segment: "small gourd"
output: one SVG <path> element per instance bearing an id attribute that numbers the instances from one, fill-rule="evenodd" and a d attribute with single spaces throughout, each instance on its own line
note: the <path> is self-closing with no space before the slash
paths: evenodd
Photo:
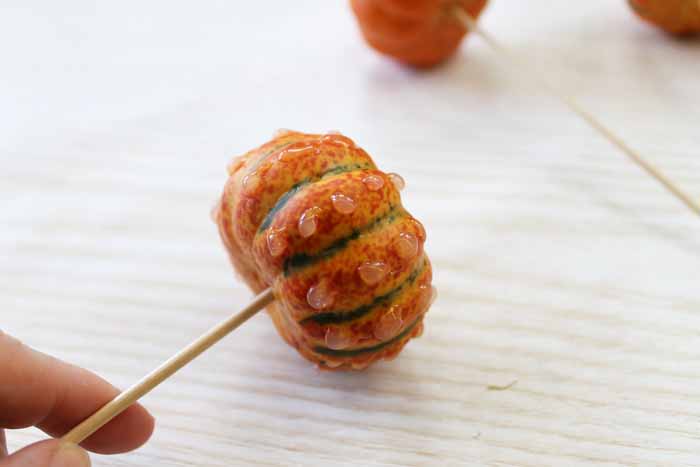
<path id="1" fill-rule="evenodd" d="M 473 17 L 479 17 L 488 0 L 351 0 L 351 6 L 356 16 L 363 35 L 368 44 L 380 52 L 390 56 L 402 63 L 419 68 L 432 67 L 446 60 L 456 51 L 467 31 L 465 27 L 455 15 L 455 9 L 460 8 Z"/>

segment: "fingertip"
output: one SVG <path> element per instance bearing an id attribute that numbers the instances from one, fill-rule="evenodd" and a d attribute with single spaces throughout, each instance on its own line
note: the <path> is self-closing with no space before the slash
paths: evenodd
<path id="1" fill-rule="evenodd" d="M 3 467 L 18 467 L 37 466 L 60 467 L 88 467 L 91 465 L 89 456 L 87 452 L 76 445 L 63 443 L 58 440 L 46 440 L 28 446 L 14 453 L 10 456 L 0 462 Z"/>
<path id="2" fill-rule="evenodd" d="M 137 404 L 132 409 L 137 413 L 133 416 L 136 420 L 140 420 L 139 424 L 140 428 L 140 437 L 136 440 L 138 444 L 135 448 L 141 447 L 144 444 L 149 441 L 153 434 L 154 433 L 156 421 L 154 416 L 143 406 L 141 404 Z"/>
<path id="3" fill-rule="evenodd" d="M 6 441 L 5 434 L 3 429 L 0 429 L 0 459 L 1 459 L 7 456 L 8 454 Z"/>
<path id="4" fill-rule="evenodd" d="M 99 454 L 116 454 L 134 450 L 145 444 L 153 434 L 155 427 L 155 419 L 141 404 L 135 404 L 107 424 L 81 444 L 84 448 Z"/>
<path id="5" fill-rule="evenodd" d="M 60 443 L 49 462 L 49 467 L 91 467 L 91 461 L 88 453 L 80 447 L 70 443 Z"/>

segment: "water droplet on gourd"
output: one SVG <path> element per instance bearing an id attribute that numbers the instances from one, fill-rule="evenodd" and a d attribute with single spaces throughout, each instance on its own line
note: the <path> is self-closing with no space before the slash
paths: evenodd
<path id="1" fill-rule="evenodd" d="M 317 207 L 313 207 L 304 211 L 300 217 L 298 223 L 298 230 L 300 234 L 303 238 L 307 238 L 313 235 L 316 231 L 318 224 L 318 215 L 321 209 Z"/>
<path id="2" fill-rule="evenodd" d="M 293 133 L 294 131 L 285 128 L 281 128 L 276 130 L 273 132 L 273 139 L 288 135 L 289 134 Z"/>
<path id="3" fill-rule="evenodd" d="M 381 341 L 386 341 L 396 336 L 401 328 L 402 324 L 402 320 L 398 309 L 396 306 L 392 306 L 377 322 L 373 330 L 375 337 Z"/>
<path id="4" fill-rule="evenodd" d="M 284 252 L 287 247 L 287 241 L 284 229 L 271 229 L 267 236 L 267 244 L 269 252 L 272 257 L 278 257 Z"/>
<path id="5" fill-rule="evenodd" d="M 355 201 L 351 198 L 341 193 L 336 193 L 331 195 L 331 199 L 333 206 L 335 210 L 342 214 L 350 214 L 356 209 L 356 205 Z"/>
<path id="6" fill-rule="evenodd" d="M 352 344 L 352 340 L 351 336 L 342 329 L 334 327 L 331 327 L 327 329 L 324 340 L 327 347 L 331 349 L 338 350 L 344 349 L 348 347 Z"/>
<path id="7" fill-rule="evenodd" d="M 358 267 L 358 273 L 363 282 L 368 285 L 375 285 L 381 281 L 386 275 L 388 271 L 388 267 L 385 263 L 378 261 L 373 262 L 366 262 Z"/>
<path id="8" fill-rule="evenodd" d="M 211 220 L 215 223 L 218 223 L 218 219 L 221 208 L 221 199 L 219 199 L 212 207 L 210 211 L 210 216 Z"/>
<path id="9" fill-rule="evenodd" d="M 322 310 L 330 307 L 334 302 L 334 294 L 325 281 L 322 281 L 309 288 L 307 295 L 307 301 L 311 307 L 317 310 Z"/>
<path id="10" fill-rule="evenodd" d="M 242 185 L 243 189 L 247 192 L 252 192 L 256 190 L 259 185 L 260 181 L 260 177 L 256 172 L 252 172 L 244 177 L 242 181 Z"/>
<path id="11" fill-rule="evenodd" d="M 371 191 L 377 191 L 381 189 L 384 185 L 384 180 L 380 175 L 370 174 L 363 178 L 362 181 L 367 187 Z"/>
<path id="12" fill-rule="evenodd" d="M 403 232 L 405 233 L 401 233 L 395 243 L 396 253 L 403 259 L 409 259 L 414 257 L 418 253 L 419 243 L 416 237 L 412 234 Z"/>
<path id="13" fill-rule="evenodd" d="M 405 185 L 405 180 L 398 174 L 394 173 L 390 173 L 386 175 L 391 181 L 394 185 L 398 191 L 402 191 L 404 189 Z"/>

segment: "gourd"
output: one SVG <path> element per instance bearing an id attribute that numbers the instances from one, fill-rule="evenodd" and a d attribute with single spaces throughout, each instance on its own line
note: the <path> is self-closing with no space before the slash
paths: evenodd
<path id="1" fill-rule="evenodd" d="M 361 369 L 378 360 L 394 358 L 410 339 L 423 333 L 423 317 L 434 297 L 431 264 L 423 248 L 426 237 L 425 228 L 402 207 L 399 190 L 404 186 L 401 177 L 378 170 L 370 156 L 350 139 L 339 134 L 318 135 L 284 131 L 268 142 L 236 159 L 231 165 L 217 217 L 220 233 L 236 270 L 256 293 L 271 286 L 277 300 L 268 306 L 268 311 L 280 335 L 306 358 L 325 369 Z"/>
<path id="2" fill-rule="evenodd" d="M 461 8 L 473 17 L 478 17 L 487 3 L 487 0 L 351 0 L 351 5 L 366 41 L 379 52 L 386 54 L 405 64 L 421 68 L 431 67 L 444 61 L 455 52 L 467 32 L 466 28 L 454 15 L 455 8 Z"/>
<path id="3" fill-rule="evenodd" d="M 659 27 L 672 34 L 679 35 L 686 35 L 700 33 L 700 0 L 629 0 L 629 3 L 633 10 L 643 19 Z"/>

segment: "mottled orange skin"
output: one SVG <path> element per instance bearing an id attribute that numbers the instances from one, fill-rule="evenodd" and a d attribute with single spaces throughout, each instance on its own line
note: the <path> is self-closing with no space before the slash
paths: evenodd
<path id="1" fill-rule="evenodd" d="M 674 35 L 690 35 L 700 33 L 700 0 L 629 0 L 629 3 L 633 10 L 643 19 L 657 26 Z"/>
<path id="2" fill-rule="evenodd" d="M 306 358 L 325 369 L 361 369 L 378 360 L 394 358 L 408 341 L 422 333 L 423 315 L 430 306 L 432 273 L 429 261 L 423 250 L 425 231 L 422 225 L 403 209 L 399 193 L 386 174 L 378 170 L 366 152 L 342 135 L 317 135 L 294 132 L 284 132 L 263 145 L 235 159 L 229 167 L 229 175 L 216 216 L 220 233 L 235 269 L 255 293 L 272 286 L 277 300 L 267 309 L 280 335 Z M 326 346 L 325 336 L 329 331 L 346 337 L 350 345 L 343 349 L 350 351 L 391 343 L 375 351 L 349 356 L 318 353 L 318 348 Z M 387 294 L 392 298 L 375 304 L 362 316 L 338 323 L 320 323 L 315 320 L 319 313 L 356 310 Z M 308 290 L 322 280 L 334 293 L 335 300 L 329 309 L 317 310 L 310 306 L 307 297 Z M 378 283 L 369 285 L 362 281 L 357 268 L 364 263 L 376 261 L 386 264 L 387 273 Z M 375 334 L 378 322 L 390 308 L 402 321 L 393 338 L 378 339 Z M 301 215 L 311 207 L 316 211 L 317 226 L 314 234 L 306 238 L 300 234 L 298 224 Z M 396 243 L 401 234 L 408 234 L 417 239 L 417 251 L 409 257 L 399 255 Z M 355 201 L 355 211 L 344 214 L 335 209 L 330 196 L 339 192 Z M 285 246 L 274 257 L 267 242 L 270 231 L 283 236 Z M 373 191 L 362 181 L 369 175 L 381 177 L 385 183 Z M 289 266 L 302 255 L 315 259 L 308 264 Z M 349 239 L 336 251 L 326 252 L 341 239 Z M 282 197 L 287 202 L 276 207 L 272 216 L 267 215 Z M 284 195 L 300 184 L 290 197 Z"/>
<path id="3" fill-rule="evenodd" d="M 466 28 L 456 18 L 454 12 L 456 7 L 461 7 L 473 17 L 479 17 L 488 0 L 351 0 L 351 5 L 366 41 L 378 51 L 388 55 L 405 64 L 420 68 L 432 67 L 444 61 L 454 53 L 467 32 Z"/>

